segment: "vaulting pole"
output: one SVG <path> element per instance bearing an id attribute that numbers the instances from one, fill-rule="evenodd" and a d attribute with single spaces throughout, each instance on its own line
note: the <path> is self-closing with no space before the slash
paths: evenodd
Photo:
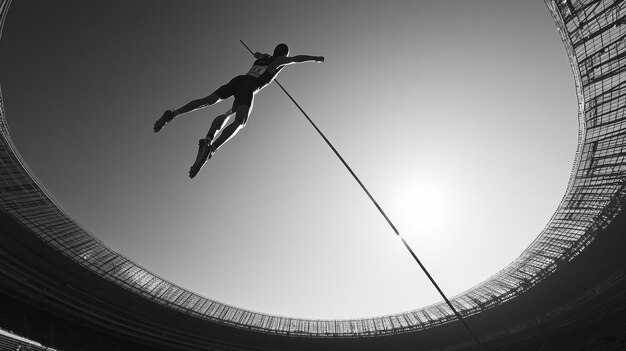
<path id="1" fill-rule="evenodd" d="M 306 118 L 335 154 L 347 169 L 382 215 L 395 233 L 400 239 L 406 248 L 431 282 L 458 319 L 465 327 L 480 347 L 484 350 L 486 350 L 478 338 L 468 326 L 465 321 L 449 300 L 422 263 L 383 210 L 365 186 L 337 150 L 292 96 L 277 80 L 274 81 L 291 100 Z M 241 39 L 240 42 L 253 56 L 254 53 Z"/>

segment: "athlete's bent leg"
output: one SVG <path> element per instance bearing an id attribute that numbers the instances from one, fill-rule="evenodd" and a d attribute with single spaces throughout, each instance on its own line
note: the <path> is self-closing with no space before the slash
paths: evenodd
<path id="1" fill-rule="evenodd" d="M 218 116 L 214 119 L 208 132 L 206 138 L 210 143 L 214 140 L 216 136 L 224 127 L 230 118 L 234 113 L 233 109 L 229 109 L 228 111 L 223 114 Z"/>
<path id="2" fill-rule="evenodd" d="M 250 110 L 250 106 L 246 105 L 240 105 L 235 108 L 235 120 L 225 128 L 223 130 L 219 137 L 212 143 L 212 147 L 217 150 L 225 143 L 231 139 L 238 131 L 244 127 L 247 122 L 249 115 Z"/>
<path id="3" fill-rule="evenodd" d="M 196 160 L 190 169 L 189 174 L 190 178 L 194 178 L 204 165 L 208 158 L 210 159 L 217 149 L 236 134 L 246 124 L 250 109 L 249 105 L 239 105 L 235 110 L 235 120 L 225 128 L 215 142 L 211 143 L 208 138 L 211 135 L 207 135 L 207 138 L 199 140 L 199 147 Z M 217 123 L 216 128 L 221 123 L 223 125 L 232 113 L 232 109 L 224 114 L 217 117 L 213 124 Z"/>

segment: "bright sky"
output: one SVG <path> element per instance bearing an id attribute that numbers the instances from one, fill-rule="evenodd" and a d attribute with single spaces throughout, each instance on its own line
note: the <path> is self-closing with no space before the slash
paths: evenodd
<path id="1" fill-rule="evenodd" d="M 279 78 L 353 167 L 449 297 L 459 293 L 488 278 L 516 258 L 542 230 L 564 194 L 573 161 L 577 139 L 577 113 L 573 79 L 565 51 L 543 1 L 495 0 L 415 1 L 253 1 L 31 1 L 13 1 L 0 44 L 0 80 L 9 124 L 19 151 L 41 181 L 69 213 L 106 244 L 150 270 L 197 293 L 233 305 L 270 314 L 314 318 L 356 318 L 402 312 L 439 301 L 439 295 L 347 171 L 278 87 L 271 85 L 258 95 L 248 126 L 220 150 L 193 181 L 186 175 L 196 155 L 198 139 L 204 136 L 213 117 L 229 108 L 231 101 L 179 118 L 154 135 L 152 125 L 162 112 L 208 94 L 234 76 L 246 72 L 253 60 L 239 42 L 242 38 L 253 50 L 270 52 L 279 41 L 289 43 L 292 54 L 324 55 L 327 62 L 287 67 Z"/>

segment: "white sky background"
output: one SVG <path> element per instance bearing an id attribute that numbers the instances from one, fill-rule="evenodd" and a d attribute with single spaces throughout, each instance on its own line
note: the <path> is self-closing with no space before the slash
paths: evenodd
<path id="1" fill-rule="evenodd" d="M 267 1 L 261 6 L 251 1 L 17 1 L 12 2 L 0 46 L 0 77 L 11 134 L 25 160 L 64 208 L 107 245 L 161 276 L 209 298 L 264 313 L 313 318 L 354 318 L 402 312 L 439 301 L 440 297 L 381 216 L 334 155 L 277 86 L 271 85 L 258 95 L 248 126 L 220 150 L 193 181 L 186 176 L 197 151 L 197 140 L 205 135 L 212 118 L 230 107 L 231 100 L 180 118 L 155 135 L 151 127 L 162 111 L 206 95 L 236 75 L 246 73 L 253 59 L 237 40 L 243 39 L 256 51 L 270 52 L 279 41 L 289 43 L 292 54 L 324 55 L 327 63 L 290 66 L 278 76 L 352 166 L 449 297 L 486 279 L 516 258 L 542 230 L 564 194 L 576 150 L 577 114 L 573 80 L 566 53 L 543 1 L 496 0 L 418 1 Z"/>

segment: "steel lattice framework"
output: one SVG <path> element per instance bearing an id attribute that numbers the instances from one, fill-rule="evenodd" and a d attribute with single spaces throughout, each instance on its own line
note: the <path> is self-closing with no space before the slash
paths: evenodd
<path id="1" fill-rule="evenodd" d="M 626 194 L 626 113 L 626 2 L 610 0 L 577 1 L 565 0 L 544 0 L 562 37 L 573 71 L 579 107 L 579 137 L 576 158 L 565 195 L 550 221 L 530 246 L 513 262 L 489 279 L 450 299 L 455 308 L 464 316 L 476 314 L 520 295 L 576 256 L 591 242 L 598 231 L 605 228 L 620 210 Z M 429 328 L 456 320 L 453 312 L 442 302 L 399 314 L 352 320 L 310 320 L 263 314 L 231 306 L 198 295 L 159 277 L 112 250 L 84 229 L 61 208 L 35 177 L 19 154 L 10 137 L 2 100 L 0 95 L 0 208 L 45 242 L 76 262 L 106 279 L 155 303 L 203 319 L 240 328 L 273 334 L 315 337 L 357 337 L 396 334 Z M 10 0 L 0 0 L 0 25 L 4 23 Z"/>

